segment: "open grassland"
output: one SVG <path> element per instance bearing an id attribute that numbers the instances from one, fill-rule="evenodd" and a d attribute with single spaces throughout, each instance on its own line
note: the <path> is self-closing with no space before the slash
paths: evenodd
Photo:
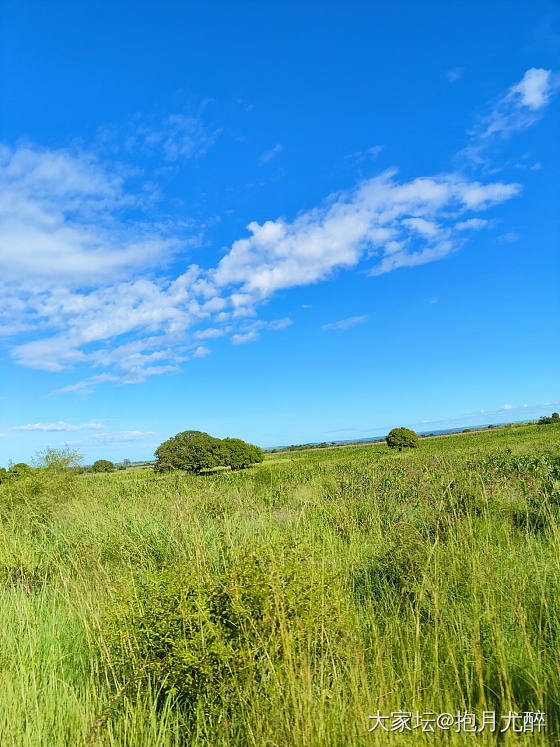
<path id="1" fill-rule="evenodd" d="M 238 473 L 224 471 L 197 477 L 185 474 L 155 475 L 148 469 L 102 475 L 38 474 L 0 487 L 0 744 L 53 747 L 73 745 L 357 745 L 434 743 L 434 734 L 368 732 L 368 716 L 379 712 L 546 711 L 548 722 L 545 735 L 500 734 L 500 744 L 557 744 L 560 728 L 560 426 L 520 427 L 422 441 L 419 450 L 393 454 L 383 444 L 272 455 L 260 466 Z M 486 731 L 474 737 L 450 730 L 438 734 L 448 744 L 494 744 L 499 737 Z"/>

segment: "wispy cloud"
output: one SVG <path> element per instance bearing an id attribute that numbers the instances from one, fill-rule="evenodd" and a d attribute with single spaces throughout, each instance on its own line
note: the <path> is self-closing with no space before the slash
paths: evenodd
<path id="1" fill-rule="evenodd" d="M 117 431 L 111 431 L 103 433 L 94 434 L 81 439 L 69 440 L 67 445 L 78 446 L 90 446 L 103 445 L 117 443 L 135 442 L 150 438 L 156 434 L 152 431 L 130 430 L 121 430 Z"/>
<path id="2" fill-rule="evenodd" d="M 519 240 L 519 235 L 516 231 L 512 231 L 501 235 L 497 238 L 503 243 L 513 243 Z"/>
<path id="3" fill-rule="evenodd" d="M 334 322 L 323 325 L 322 329 L 327 331 L 331 330 L 335 330 L 344 331 L 352 327 L 367 321 L 369 317 L 367 316 L 353 316 L 355 317 L 350 317 Z"/>
<path id="4" fill-rule="evenodd" d="M 464 72 L 464 67 L 458 67 L 447 70 L 445 75 L 449 83 L 453 83 L 459 80 L 463 76 Z"/>
<path id="5" fill-rule="evenodd" d="M 460 231 L 469 230 L 480 230 L 485 228 L 489 226 L 490 222 L 489 220 L 478 218 L 473 218 L 463 221 L 459 221 L 455 226 L 456 229 Z"/>
<path id="6" fill-rule="evenodd" d="M 284 318 L 267 322 L 260 320 L 253 322 L 245 327 L 243 331 L 232 336 L 232 342 L 234 345 L 238 345 L 256 341 L 260 336 L 260 332 L 266 329 L 274 331 L 279 331 L 286 328 L 292 324 L 292 320 L 286 317 Z"/>
<path id="7" fill-rule="evenodd" d="M 513 134 L 529 127 L 541 118 L 550 99 L 559 86 L 560 78 L 550 70 L 539 68 L 529 68 L 520 81 L 514 85 L 494 103 L 489 112 L 480 117 L 478 123 L 470 132 L 470 143 L 459 155 L 475 162 L 483 162 L 483 151 L 496 141 L 507 139 Z"/>
<path id="8" fill-rule="evenodd" d="M 269 150 L 265 151 L 260 157 L 259 162 L 259 166 L 262 166 L 266 164 L 276 157 L 280 153 L 283 151 L 283 147 L 281 144 L 277 143 L 274 147 Z"/>
<path id="9" fill-rule="evenodd" d="M 64 421 L 59 421 L 52 423 L 44 423 L 38 422 L 33 424 L 29 424 L 11 427 L 10 431 L 30 431 L 53 432 L 67 432 L 83 430 L 99 430 L 105 427 L 103 424 L 94 421 L 80 424 L 71 424 Z"/>
<path id="10" fill-rule="evenodd" d="M 141 153 L 148 158 L 152 157 L 166 164 L 165 168 L 174 167 L 181 161 L 198 158 L 206 154 L 216 141 L 222 132 L 222 127 L 209 123 L 203 113 L 210 100 L 206 100 L 192 113 L 177 112 L 161 117 L 137 114 L 126 126 L 105 126 L 98 131 L 97 144 L 101 151 L 134 154 Z"/>
<path id="11" fill-rule="evenodd" d="M 358 163 L 362 162 L 368 159 L 376 159 L 385 148 L 385 145 L 378 144 L 365 149 L 365 150 L 355 152 L 347 155 L 345 158 L 354 161 Z"/>
<path id="12" fill-rule="evenodd" d="M 70 385 L 54 390 L 51 394 L 67 393 L 72 392 L 78 392 L 84 394 L 88 394 L 92 392 L 97 388 L 99 384 L 107 382 L 115 382 L 119 381 L 119 377 L 105 373 L 91 376 L 74 384 Z"/>

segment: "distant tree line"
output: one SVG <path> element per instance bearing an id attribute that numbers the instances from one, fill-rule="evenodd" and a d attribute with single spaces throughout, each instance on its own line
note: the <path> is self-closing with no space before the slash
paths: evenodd
<path id="1" fill-rule="evenodd" d="M 197 474 L 218 467 L 229 467 L 233 470 L 243 469 L 263 461 L 264 455 L 261 448 L 235 438 L 220 439 L 199 431 L 184 431 L 163 442 L 154 452 L 157 459 L 154 469 L 157 473 L 175 470 L 183 470 Z"/>
<path id="2" fill-rule="evenodd" d="M 554 412 L 550 417 L 546 416 L 542 416 L 538 421 L 538 424 L 541 425 L 555 424 L 560 423 L 560 416 L 558 412 Z"/>

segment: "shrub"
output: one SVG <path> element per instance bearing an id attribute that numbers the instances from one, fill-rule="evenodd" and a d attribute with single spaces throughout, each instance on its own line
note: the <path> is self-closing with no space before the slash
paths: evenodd
<path id="1" fill-rule="evenodd" d="M 414 431 L 404 427 L 392 429 L 386 438 L 387 445 L 391 448 L 398 448 L 399 452 L 404 448 L 417 448 L 419 444 L 419 440 L 417 435 Z"/>
<path id="2" fill-rule="evenodd" d="M 25 477 L 30 475 L 33 471 L 32 467 L 31 467 L 25 463 L 17 463 L 10 466 L 8 470 L 8 477 Z"/>
<path id="3" fill-rule="evenodd" d="M 108 613 L 105 619 L 106 643 L 111 665 L 116 667 L 128 678 L 138 676 L 146 669 L 147 679 L 157 689 L 176 698 L 184 706 L 194 706 L 198 698 L 224 703 L 234 706 L 245 685 L 261 680 L 270 682 L 270 667 L 281 667 L 295 656 L 317 659 L 326 645 L 344 634 L 341 610 L 340 585 L 318 573 L 307 553 L 268 547 L 245 553 L 221 573 L 202 576 L 199 568 L 173 565 L 145 575 L 135 588 Z M 321 634 L 322 629 L 330 630 L 328 637 Z"/>
<path id="4" fill-rule="evenodd" d="M 95 461 L 92 467 L 92 471 L 97 473 L 106 472 L 110 472 L 115 469 L 115 465 L 111 461 L 103 459 Z"/>

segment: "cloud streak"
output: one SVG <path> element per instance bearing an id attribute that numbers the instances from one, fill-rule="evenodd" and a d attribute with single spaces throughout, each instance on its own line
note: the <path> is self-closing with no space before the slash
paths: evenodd
<path id="1" fill-rule="evenodd" d="M 93 421 L 88 423 L 74 425 L 63 421 L 59 421 L 52 423 L 44 423 L 38 422 L 33 424 L 29 424 L 11 427 L 10 431 L 20 431 L 59 432 L 69 432 L 83 430 L 99 430 L 105 427 L 103 424 Z"/>
<path id="2" fill-rule="evenodd" d="M 517 83 L 498 99 L 487 113 L 480 117 L 476 125 L 470 132 L 470 144 L 460 152 L 459 156 L 476 163 L 483 163 L 483 152 L 494 143 L 507 139 L 517 132 L 527 129 L 542 117 L 546 106 L 560 85 L 560 77 L 549 70 L 538 68 L 530 68 Z"/>
<path id="3" fill-rule="evenodd" d="M 322 329 L 326 331 L 334 330 L 345 331 L 350 328 L 357 325 L 365 322 L 368 320 L 368 316 L 353 316 L 355 317 L 350 317 L 334 322 L 323 325 Z"/>

